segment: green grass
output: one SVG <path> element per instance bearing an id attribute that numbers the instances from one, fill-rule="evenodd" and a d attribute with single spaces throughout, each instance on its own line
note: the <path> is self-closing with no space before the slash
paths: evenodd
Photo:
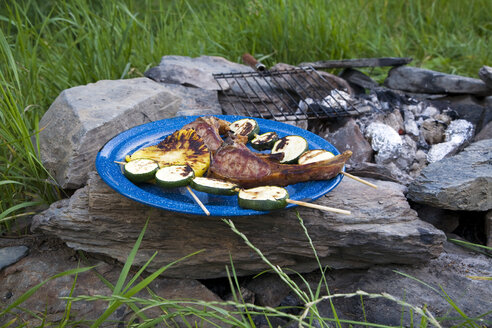
<path id="1" fill-rule="evenodd" d="M 16 217 L 32 212 L 32 205 L 48 204 L 61 197 L 60 192 L 40 163 L 37 154 L 37 137 L 39 119 L 62 90 L 100 80 L 137 77 L 160 61 L 161 56 L 170 54 L 188 56 L 211 55 L 222 56 L 232 61 L 239 61 L 243 52 L 250 52 L 269 66 L 279 62 L 294 64 L 315 60 L 389 56 L 414 57 L 412 65 L 474 77 L 482 65 L 491 63 L 491 53 L 488 46 L 491 42 L 492 24 L 489 14 L 492 10 L 492 2 L 488 0 L 460 1 L 445 0 L 381 1 L 348 0 L 344 1 L 247 0 L 239 1 L 204 0 L 144 1 L 100 1 L 76 0 L 46 1 L 24 0 L 15 1 L 1 0 L 0 5 L 0 83 L 1 87 L 0 172 L 3 181 L 0 185 L 0 225 L 4 231 Z M 377 69 L 371 72 L 373 77 L 382 80 L 387 69 Z"/>

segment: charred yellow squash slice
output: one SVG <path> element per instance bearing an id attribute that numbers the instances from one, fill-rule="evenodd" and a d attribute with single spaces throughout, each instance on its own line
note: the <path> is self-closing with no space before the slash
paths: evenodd
<path id="1" fill-rule="evenodd" d="M 168 136 L 162 141 L 156 145 L 140 149 L 130 155 L 126 156 L 126 161 L 129 161 L 141 158 L 156 160 L 161 168 L 166 166 L 175 165 L 188 165 L 193 169 L 195 176 L 202 176 L 208 169 L 210 165 L 210 152 L 201 137 L 192 129 L 186 129 L 184 130 L 179 130 Z"/>

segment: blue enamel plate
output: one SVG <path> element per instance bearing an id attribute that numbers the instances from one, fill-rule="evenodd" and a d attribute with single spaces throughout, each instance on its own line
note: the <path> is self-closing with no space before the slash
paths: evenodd
<path id="1" fill-rule="evenodd" d="M 199 116 L 184 116 L 152 122 L 135 127 L 121 133 L 105 144 L 98 154 L 96 161 L 96 168 L 100 176 L 112 189 L 125 196 L 138 202 L 165 210 L 198 215 L 204 215 L 203 211 L 184 187 L 169 190 L 163 189 L 153 184 L 134 184 L 123 175 L 121 165 L 115 162 L 123 162 L 126 156 L 141 148 L 155 145 L 161 141 L 168 135 L 180 129 L 186 124 L 195 120 Z M 276 132 L 280 138 L 289 135 L 298 135 L 303 137 L 308 141 L 309 149 L 325 149 L 337 155 L 341 153 L 335 147 L 321 137 L 300 128 L 287 124 L 269 120 L 255 118 L 260 126 L 260 134 L 272 131 Z M 194 191 L 197 196 L 209 211 L 212 216 L 240 216 L 255 215 L 267 213 L 238 207 L 237 196 L 220 196 Z M 294 200 L 310 202 L 329 192 L 337 186 L 343 178 L 340 174 L 332 180 L 306 182 L 287 186 L 290 198 Z M 214 115 L 218 118 L 231 122 L 244 118 L 243 116 Z M 293 204 L 288 204 L 287 208 L 297 206 Z"/>

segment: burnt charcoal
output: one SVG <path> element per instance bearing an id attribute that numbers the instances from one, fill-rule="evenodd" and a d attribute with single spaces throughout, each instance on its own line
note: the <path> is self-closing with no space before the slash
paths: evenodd
<path id="1" fill-rule="evenodd" d="M 414 99 L 409 97 L 404 93 L 399 91 L 392 90 L 384 87 L 378 87 L 373 90 L 377 97 L 380 102 L 385 102 L 391 104 L 395 107 L 403 105 L 408 105 L 415 104 L 418 102 Z M 393 110 L 393 108 L 390 109 Z"/>
<path id="2" fill-rule="evenodd" d="M 365 94 L 365 90 L 367 89 L 371 90 L 379 86 L 378 83 L 360 71 L 355 69 L 347 68 L 341 72 L 339 76 L 347 81 L 350 85 L 356 94 Z"/>
<path id="3" fill-rule="evenodd" d="M 459 215 L 459 224 L 457 228 L 452 232 L 472 243 L 483 245 L 487 244 L 486 243 L 486 236 L 483 228 L 485 225 L 485 212 L 477 211 L 460 211 L 454 213 Z"/>

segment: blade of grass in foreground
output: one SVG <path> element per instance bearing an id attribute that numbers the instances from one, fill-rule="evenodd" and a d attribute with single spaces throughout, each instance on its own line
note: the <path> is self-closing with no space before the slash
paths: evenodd
<path id="1" fill-rule="evenodd" d="M 455 239 L 450 239 L 448 240 L 454 243 L 470 249 L 490 257 L 492 256 L 492 247 L 487 246 L 469 242 L 461 240 Z"/>
<path id="2" fill-rule="evenodd" d="M 122 292 L 123 285 L 126 280 L 139 248 L 146 230 L 149 221 L 147 220 L 134 246 L 129 254 L 113 291 L 113 298 L 105 312 L 90 326 L 93 327 L 99 327 L 117 308 L 123 304 L 119 297 L 129 298 L 145 288 L 154 280 L 170 267 L 175 264 L 199 253 L 204 250 L 201 250 L 190 254 L 170 263 L 156 271 L 131 288 L 129 283 Z M 143 266 L 147 267 L 151 260 L 155 257 L 153 255 Z M 132 283 L 137 279 L 131 279 L 130 283 Z M 141 274 L 143 270 L 140 270 L 137 275 Z"/>

